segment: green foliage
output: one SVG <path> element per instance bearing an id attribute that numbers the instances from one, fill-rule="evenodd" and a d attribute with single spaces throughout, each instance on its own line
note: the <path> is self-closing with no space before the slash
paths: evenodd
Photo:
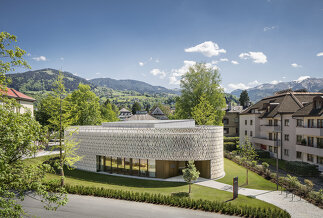
<path id="1" fill-rule="evenodd" d="M 70 101 L 71 105 L 71 110 L 70 112 L 73 119 L 72 125 L 98 125 L 102 123 L 101 117 L 101 113 L 100 108 L 99 99 L 95 94 L 95 93 L 91 91 L 91 86 L 80 83 L 78 87 L 78 89 L 74 90 L 71 95 L 68 96 L 67 101 Z M 111 111 L 107 111 L 105 112 L 109 112 Z"/>
<path id="2" fill-rule="evenodd" d="M 220 76 L 217 70 L 210 68 L 206 67 L 206 65 L 201 63 L 190 67 L 189 71 L 182 77 L 181 84 L 181 89 L 182 94 L 178 98 L 176 102 L 176 106 L 175 117 L 179 119 L 187 119 L 192 118 L 192 112 L 195 106 L 199 104 L 201 96 L 205 93 L 205 97 L 209 103 L 213 106 L 215 115 L 215 120 L 213 125 L 222 125 L 222 120 L 225 113 L 224 109 L 226 105 L 225 104 L 224 92 L 220 85 Z"/>
<path id="3" fill-rule="evenodd" d="M 239 101 L 241 106 L 245 107 L 246 105 L 247 107 L 247 103 L 250 101 L 247 90 L 243 90 L 240 95 Z"/>
<path id="4" fill-rule="evenodd" d="M 137 102 L 135 102 L 132 106 L 132 114 L 136 114 L 136 112 L 141 110 L 141 105 Z"/>
<path id="5" fill-rule="evenodd" d="M 254 147 L 250 142 L 248 138 L 246 138 L 244 142 L 239 145 L 238 146 L 238 152 L 241 157 L 248 161 L 252 161 L 256 159 L 258 155 L 257 154 Z"/>
<path id="6" fill-rule="evenodd" d="M 270 158 L 270 152 L 265 150 L 259 149 L 257 149 L 256 152 L 259 158 Z"/>
<path id="7" fill-rule="evenodd" d="M 247 217 L 261 217 L 265 218 L 268 217 L 286 218 L 291 217 L 289 213 L 281 209 L 260 208 L 248 206 L 244 206 L 234 205 L 230 203 L 216 201 L 204 200 L 195 200 L 188 197 L 163 195 L 159 194 L 141 193 L 129 191 L 108 189 L 96 187 L 80 186 L 76 186 L 66 185 L 66 189 L 68 193 L 82 195 L 88 195 L 100 197 L 120 199 L 131 201 L 142 202 L 163 205 L 192 209 L 205 211 L 225 214 L 230 215 L 242 216 Z M 54 189 L 55 185 L 51 184 Z"/>
<path id="8" fill-rule="evenodd" d="M 181 171 L 183 171 L 183 178 L 189 185 L 189 193 L 191 193 L 191 183 L 199 178 L 199 176 L 200 172 L 196 169 L 194 162 L 195 161 L 189 161 L 187 167 Z"/>
<path id="9" fill-rule="evenodd" d="M 305 162 L 295 161 L 286 161 L 285 168 L 287 172 L 289 172 L 293 173 L 297 175 L 304 176 L 317 176 L 321 173 L 320 172 L 317 165 L 311 164 Z"/>
<path id="10" fill-rule="evenodd" d="M 232 152 L 230 151 L 233 151 L 237 149 L 237 144 L 234 142 L 224 142 L 224 150 Z"/>
<path id="11" fill-rule="evenodd" d="M 119 120 L 116 112 L 115 111 L 116 109 L 114 104 L 113 106 L 108 99 L 105 103 L 100 106 L 101 115 L 103 123 L 104 122 L 112 122 L 117 121 Z M 114 108 L 112 107 L 114 106 Z"/>
<path id="12" fill-rule="evenodd" d="M 203 93 L 200 98 L 200 102 L 193 108 L 192 113 L 192 117 L 198 125 L 214 125 L 216 121 L 216 114 L 214 108 L 206 98 L 206 97 L 205 93 Z"/>

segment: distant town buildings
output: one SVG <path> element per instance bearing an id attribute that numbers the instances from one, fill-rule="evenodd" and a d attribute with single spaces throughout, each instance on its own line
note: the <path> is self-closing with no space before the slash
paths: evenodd
<path id="1" fill-rule="evenodd" d="M 124 108 L 123 108 L 119 111 L 120 113 L 119 118 L 120 120 L 124 120 L 132 116 L 132 112 Z"/>
<path id="2" fill-rule="evenodd" d="M 19 113 L 24 113 L 28 110 L 30 111 L 33 116 L 34 114 L 34 108 L 33 104 L 36 100 L 35 99 L 20 92 L 12 88 L 7 88 L 7 92 L 5 94 L 3 94 L 9 98 L 17 99 L 15 100 L 24 107 L 20 107 L 22 108 L 17 109 Z"/>
<path id="3" fill-rule="evenodd" d="M 162 120 L 168 120 L 168 118 L 159 107 L 155 107 L 157 108 L 154 108 L 150 114 L 152 116 L 157 119 Z"/>
<path id="4" fill-rule="evenodd" d="M 320 170 L 323 171 L 323 93 L 315 92 L 306 92 L 305 90 L 293 91 L 289 89 L 278 92 L 273 96 L 265 98 L 243 111 L 240 115 L 240 142 L 242 142 L 248 137 L 253 144 L 258 148 L 269 151 L 273 157 L 277 157 L 280 159 L 290 161 L 302 161 L 318 165 Z"/>
<path id="5" fill-rule="evenodd" d="M 228 107 L 226 110 L 226 111 L 225 115 L 223 119 L 224 131 L 224 136 L 229 137 L 234 137 L 239 136 L 239 112 L 240 114 L 243 110 L 243 107 L 241 106 L 235 106 L 231 104 L 233 103 L 229 103 Z"/>

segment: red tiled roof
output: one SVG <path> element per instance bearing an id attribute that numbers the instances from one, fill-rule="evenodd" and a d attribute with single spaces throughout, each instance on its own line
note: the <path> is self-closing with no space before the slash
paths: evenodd
<path id="1" fill-rule="evenodd" d="M 7 88 L 7 93 L 5 95 L 9 96 L 7 97 L 12 97 L 12 98 L 24 100 L 31 101 L 36 101 L 35 99 L 24 94 L 12 88 Z"/>

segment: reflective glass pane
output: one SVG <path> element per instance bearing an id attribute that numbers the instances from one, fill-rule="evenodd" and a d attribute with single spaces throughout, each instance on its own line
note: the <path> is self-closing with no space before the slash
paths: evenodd
<path id="1" fill-rule="evenodd" d="M 125 158 L 125 166 L 124 164 L 125 168 L 124 166 L 125 172 L 125 174 L 131 174 L 130 162 L 130 158 Z"/>
<path id="2" fill-rule="evenodd" d="M 107 172 L 111 173 L 112 168 L 111 167 L 111 157 L 105 157 L 105 172 Z"/>
<path id="3" fill-rule="evenodd" d="M 124 172 L 124 158 L 122 158 L 118 157 L 117 159 L 118 169 L 118 173 L 123 174 Z"/>
<path id="4" fill-rule="evenodd" d="M 133 157 L 132 162 L 132 175 L 137 175 L 138 177 L 139 173 L 139 159 L 134 159 Z"/>
<path id="5" fill-rule="evenodd" d="M 112 171 L 113 173 L 117 173 L 117 158 L 116 157 L 112 157 Z"/>
<path id="6" fill-rule="evenodd" d="M 147 159 L 140 159 L 140 176 L 147 176 L 148 166 L 148 164 Z"/>
<path id="7" fill-rule="evenodd" d="M 149 159 L 148 162 L 148 167 L 149 177 L 155 177 L 156 169 L 156 165 L 155 160 L 153 160 Z"/>

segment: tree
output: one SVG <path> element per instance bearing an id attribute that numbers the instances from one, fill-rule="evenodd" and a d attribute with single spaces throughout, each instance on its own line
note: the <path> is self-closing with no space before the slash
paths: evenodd
<path id="1" fill-rule="evenodd" d="M 135 102 L 132 107 L 132 114 L 136 114 L 136 112 L 141 110 L 141 105 L 137 102 Z"/>
<path id="2" fill-rule="evenodd" d="M 0 217 L 20 217 L 26 213 L 18 202 L 31 192 L 42 197 L 46 209 L 51 209 L 55 210 L 58 206 L 66 204 L 66 196 L 63 189 L 57 189 L 51 193 L 47 192 L 47 187 L 41 183 L 47 173 L 50 169 L 50 165 L 42 164 L 35 166 L 25 166 L 21 158 L 31 156 L 36 151 L 42 147 L 42 144 L 34 142 L 40 141 L 44 141 L 44 134 L 39 123 L 33 118 L 30 112 L 22 114 L 15 112 L 22 106 L 13 99 L 8 99 L 5 95 L 7 88 L 8 81 L 5 74 L 10 71 L 14 71 L 16 67 L 24 67 L 29 68 L 29 66 L 23 57 L 26 52 L 18 47 L 13 45 L 16 41 L 16 36 L 10 34 L 6 32 L 1 32 L 0 35 L 0 122 Z"/>
<path id="3" fill-rule="evenodd" d="M 193 109 L 200 101 L 202 94 L 205 94 L 205 97 L 208 101 L 214 108 L 214 112 L 216 115 L 215 120 L 213 125 L 222 125 L 222 120 L 225 113 L 224 109 L 225 109 L 226 104 L 223 90 L 220 85 L 220 76 L 217 70 L 207 67 L 204 63 L 199 63 L 189 68 L 189 71 L 182 77 L 180 87 L 181 85 L 181 96 L 177 98 L 176 105 L 175 117 L 178 119 L 187 119 L 192 118 L 192 113 Z"/>
<path id="4" fill-rule="evenodd" d="M 248 138 L 247 136 L 244 141 L 243 143 L 242 141 L 240 145 L 238 145 L 238 152 L 241 157 L 241 160 L 246 164 L 244 165 L 248 165 L 247 163 L 255 160 L 257 157 L 258 156 L 253 145 L 250 142 Z M 248 186 L 248 167 L 246 167 L 246 183 Z"/>
<path id="5" fill-rule="evenodd" d="M 202 94 L 199 104 L 194 107 L 192 113 L 192 117 L 198 125 L 212 125 L 214 124 L 216 119 L 216 115 L 214 111 L 214 107 L 209 103 L 205 96 L 205 94 Z"/>
<path id="6" fill-rule="evenodd" d="M 250 100 L 248 94 L 247 90 L 243 90 L 240 95 L 239 101 L 241 106 L 246 107 L 247 107 Z"/>
<path id="7" fill-rule="evenodd" d="M 104 104 L 100 106 L 100 109 L 103 123 L 104 122 L 113 122 L 119 120 L 117 116 L 117 115 L 113 109 L 112 105 L 109 100 L 109 98 Z"/>
<path id="8" fill-rule="evenodd" d="M 77 90 L 74 90 L 72 94 L 70 96 L 69 95 L 67 100 L 71 102 L 72 107 L 71 108 L 71 116 L 73 117 L 73 121 L 72 124 L 75 125 L 98 125 L 102 123 L 101 116 L 99 99 L 95 94 L 95 93 L 91 91 L 91 86 L 80 83 Z"/>
<path id="9" fill-rule="evenodd" d="M 196 169 L 194 162 L 195 161 L 189 161 L 187 166 L 186 168 L 182 170 L 183 174 L 183 178 L 189 185 L 189 193 L 191 193 L 191 183 L 199 178 L 199 176 L 200 172 Z"/>

